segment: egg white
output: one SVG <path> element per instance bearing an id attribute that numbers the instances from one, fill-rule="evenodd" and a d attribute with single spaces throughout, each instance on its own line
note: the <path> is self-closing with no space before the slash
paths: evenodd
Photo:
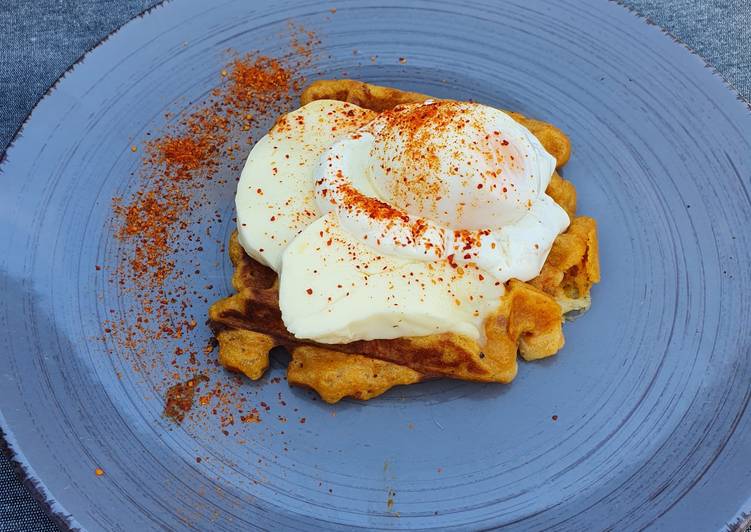
<path id="1" fill-rule="evenodd" d="M 484 342 L 482 322 L 497 308 L 504 291 L 503 281 L 511 277 L 527 280 L 538 274 L 549 250 L 531 246 L 534 240 L 549 242 L 568 224 L 568 219 L 557 204 L 541 192 L 539 202 L 521 219 L 496 231 L 497 242 L 502 246 L 485 255 L 494 259 L 495 271 L 488 272 L 475 264 L 457 265 L 445 259 L 428 261 L 386 252 L 356 234 L 336 210 L 316 201 L 315 184 L 327 150 L 372 120 L 376 113 L 340 101 L 318 100 L 286 115 L 251 151 L 239 181 L 236 199 L 239 240 L 248 255 L 280 273 L 279 302 L 285 327 L 297 337 L 331 344 L 452 332 Z M 365 173 L 351 175 L 352 184 L 362 193 L 376 198 L 380 195 Z M 503 280 L 499 280 L 498 267 L 504 267 Z"/>

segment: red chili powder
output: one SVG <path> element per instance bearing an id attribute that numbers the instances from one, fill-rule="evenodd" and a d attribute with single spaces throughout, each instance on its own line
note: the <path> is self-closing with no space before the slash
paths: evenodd
<path id="1" fill-rule="evenodd" d="M 239 176 L 240 166 L 254 141 L 250 131 L 261 122 L 289 111 L 304 83 L 301 70 L 312 65 L 312 47 L 318 43 L 314 34 L 290 24 L 292 53 L 278 59 L 251 52 L 234 58 L 221 71 L 221 81 L 206 100 L 196 104 L 141 147 L 128 151 L 142 153 L 138 190 L 127 198 L 113 198 L 114 236 L 121 244 L 119 262 L 109 268 L 112 273 L 110 280 L 126 298 L 126 308 L 109 309 L 109 318 L 103 324 L 106 340 L 115 346 L 111 351 L 123 354 L 133 367 L 166 395 L 165 414 L 179 423 L 187 416 L 200 423 L 199 412 L 214 414 L 227 435 L 234 424 L 234 415 L 246 423 L 260 422 L 258 412 L 238 392 L 242 379 L 225 375 L 215 361 L 203 362 L 216 345 L 209 331 L 199 329 L 206 339 L 200 341 L 192 332 L 215 296 L 207 291 L 192 290 L 191 279 L 201 279 L 202 242 L 222 223 L 221 212 L 226 206 L 214 204 L 217 189 L 232 182 L 219 178 L 221 169 L 227 175 Z M 192 409 L 197 384 L 214 374 L 221 374 L 198 399 L 199 409 Z M 183 259 L 178 268 L 176 259 L 179 255 Z M 207 209 L 215 211 L 206 218 Z"/>
<path id="2" fill-rule="evenodd" d="M 183 421 L 187 413 L 192 409 L 194 396 L 198 385 L 202 382 L 208 381 L 208 377 L 204 375 L 197 375 L 197 376 L 182 383 L 178 383 L 171 386 L 167 392 L 164 410 L 164 415 L 180 424 Z"/>

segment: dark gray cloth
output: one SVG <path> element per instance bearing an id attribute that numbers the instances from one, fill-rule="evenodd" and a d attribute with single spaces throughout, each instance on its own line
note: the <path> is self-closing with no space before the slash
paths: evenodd
<path id="1" fill-rule="evenodd" d="M 751 102 L 751 0 L 618 0 L 621 4 L 630 8 L 670 32 L 714 67 L 739 93 L 747 102 Z"/>
<path id="2" fill-rule="evenodd" d="M 0 154 L 4 151 L 23 121 L 36 103 L 63 72 L 83 54 L 95 46 L 110 33 L 138 14 L 162 0 L 0 0 Z"/>
<path id="3" fill-rule="evenodd" d="M 60 530 L 45 512 L 40 504 L 31 496 L 29 492 L 16 476 L 9 460 L 2 454 L 0 460 L 0 531 L 6 532 L 17 531 L 31 531 L 48 532 Z"/>
<path id="4" fill-rule="evenodd" d="M 25 118 L 42 95 L 69 66 L 111 32 L 139 13 L 156 4 L 160 0 L 0 0 L 0 154 L 4 151 Z M 747 101 L 751 101 L 751 0 L 621 0 L 622 4 L 645 16 L 672 33 L 712 64 L 739 92 Z M 0 532 L 33 531 L 46 532 L 59 530 L 15 475 L 9 461 L 0 454 Z"/>

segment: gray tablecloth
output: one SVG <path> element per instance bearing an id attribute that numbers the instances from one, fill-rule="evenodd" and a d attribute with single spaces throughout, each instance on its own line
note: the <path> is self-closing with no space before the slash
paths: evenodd
<path id="1" fill-rule="evenodd" d="M 0 154 L 4 151 L 23 121 L 37 101 L 62 73 L 79 57 L 115 29 L 144 10 L 156 4 L 159 0 L 0 0 Z M 622 4 L 648 18 L 669 31 L 712 64 L 747 101 L 751 101 L 751 0 L 622 0 Z M 0 532 L 21 531 L 54 531 L 58 528 L 15 475 L 11 463 L 0 454 Z"/>

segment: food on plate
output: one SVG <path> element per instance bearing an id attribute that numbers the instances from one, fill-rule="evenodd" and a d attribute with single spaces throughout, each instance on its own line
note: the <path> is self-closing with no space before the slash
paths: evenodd
<path id="1" fill-rule="evenodd" d="M 289 383 L 314 389 L 329 403 L 348 397 L 369 400 L 392 387 L 440 377 L 487 382 L 509 382 L 516 376 L 518 352 L 526 361 L 551 356 L 563 347 L 563 315 L 590 307 L 590 287 L 600 280 L 595 220 L 576 214 L 576 188 L 556 172 L 570 158 L 570 140 L 553 125 L 475 103 L 433 99 L 424 95 L 348 80 L 316 81 L 302 93 L 300 108 L 283 116 L 251 151 L 239 181 L 236 198 L 238 230 L 229 241 L 236 293 L 213 304 L 208 315 L 219 344 L 219 361 L 226 367 L 258 380 L 269 365 L 269 350 L 280 345 L 290 350 Z"/>

